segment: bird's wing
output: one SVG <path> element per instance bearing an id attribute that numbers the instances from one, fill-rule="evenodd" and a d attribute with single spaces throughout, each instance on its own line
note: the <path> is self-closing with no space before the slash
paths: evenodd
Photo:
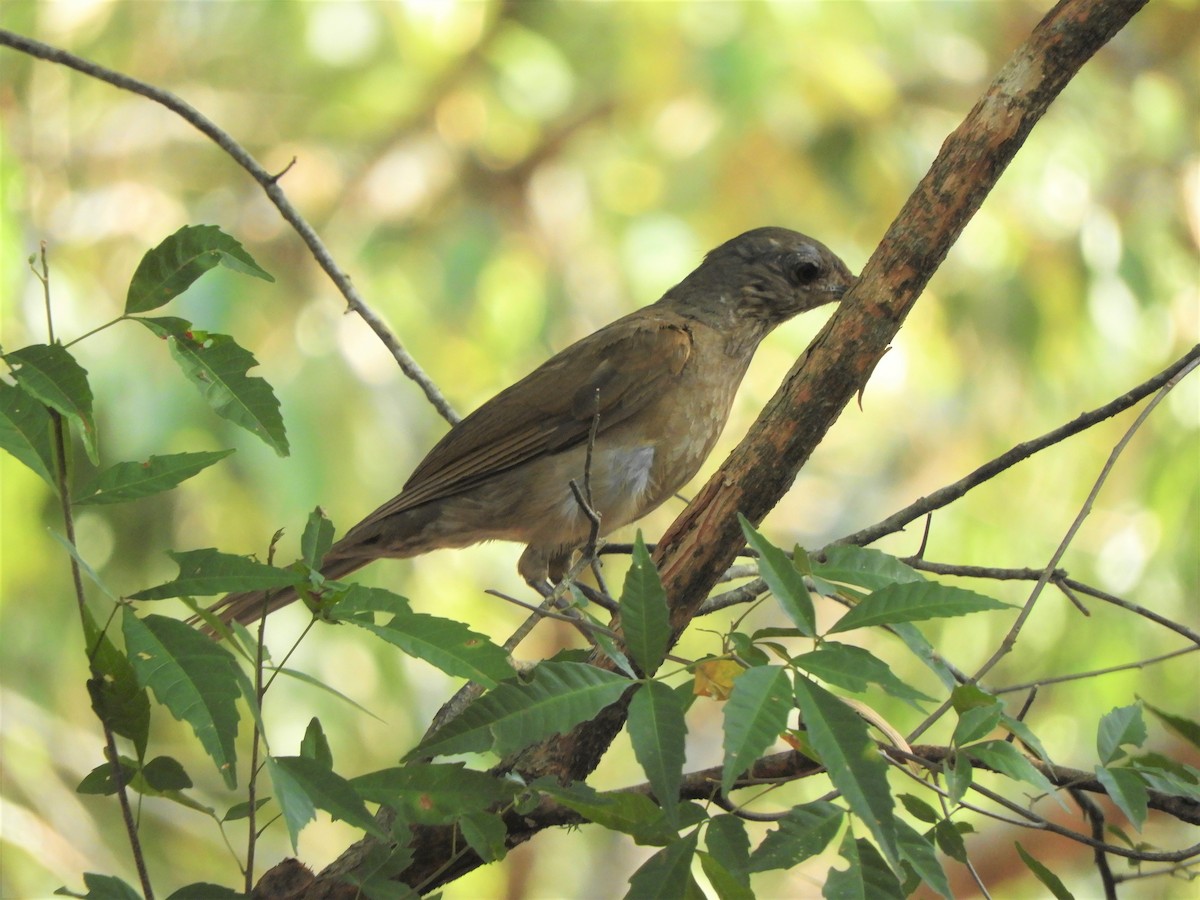
<path id="1" fill-rule="evenodd" d="M 692 351 L 692 335 L 686 324 L 674 317 L 641 311 L 614 323 L 562 351 L 520 381 L 501 392 L 451 429 L 423 460 L 406 483 L 401 493 L 368 517 L 362 524 L 464 491 L 498 473 L 546 454 L 559 452 L 586 442 L 598 404 L 598 436 L 623 422 L 664 391 L 682 371 Z"/>

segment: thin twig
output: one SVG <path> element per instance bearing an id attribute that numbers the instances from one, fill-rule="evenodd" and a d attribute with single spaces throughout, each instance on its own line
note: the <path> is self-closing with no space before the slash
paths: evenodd
<path id="1" fill-rule="evenodd" d="M 114 733 L 99 701 L 107 680 L 95 663 L 95 651 L 88 647 L 89 685 L 93 708 L 102 727 L 105 740 L 105 754 L 109 763 L 112 781 L 118 797 L 123 822 L 144 897 L 149 900 L 154 897 L 120 759 Z M 70 488 L 67 451 L 67 429 L 63 416 L 56 409 L 48 408 L 52 424 L 56 484 L 64 526 L 65 538 L 73 549 L 77 547 Z M 34 274 L 42 284 L 49 342 L 55 342 L 46 243 L 42 242 L 40 250 L 41 271 L 34 268 Z M 82 631 L 86 645 L 88 632 L 88 619 L 82 575 L 76 554 L 69 554 L 69 563 Z"/>
<path id="2" fill-rule="evenodd" d="M 124 90 L 143 96 L 171 110 L 214 142 L 253 178 L 307 246 L 315 259 L 346 300 L 348 307 L 362 318 L 394 357 L 403 373 L 420 387 L 429 401 L 446 420 L 455 425 L 460 418 L 427 375 L 377 314 L 367 305 L 314 230 L 289 201 L 277 181 L 282 173 L 270 174 L 230 135 L 185 101 L 172 93 L 52 46 L 0 28 L 0 46 L 7 46 L 37 58 L 63 65 Z"/>
<path id="3" fill-rule="evenodd" d="M 1019 444 L 955 482 L 929 494 L 874 525 L 838 539 L 835 543 L 866 546 L 887 535 L 900 531 L 909 523 L 964 496 L 967 492 L 1031 456 L 1126 410 L 1165 385 L 1200 359 L 1200 343 L 1156 375 L 1106 404 L 1084 413 L 1062 426 L 1031 440 Z"/>

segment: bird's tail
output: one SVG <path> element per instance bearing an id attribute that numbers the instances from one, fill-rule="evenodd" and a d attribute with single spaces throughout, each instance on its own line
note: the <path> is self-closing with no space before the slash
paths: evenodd
<path id="1" fill-rule="evenodd" d="M 235 621 L 247 625 L 299 598 L 294 588 L 286 587 L 272 590 L 243 592 L 228 595 L 210 606 L 208 610 L 227 624 Z M 372 560 L 370 556 L 344 556 L 330 560 L 322 567 L 321 574 L 327 579 L 336 580 L 352 573 Z"/>

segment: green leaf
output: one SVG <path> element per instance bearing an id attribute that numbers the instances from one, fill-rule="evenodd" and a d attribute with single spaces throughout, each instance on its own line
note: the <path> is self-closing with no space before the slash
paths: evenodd
<path id="1" fill-rule="evenodd" d="M 294 850 L 299 832 L 307 822 L 315 818 L 315 808 L 323 809 L 336 820 L 340 819 L 376 837 L 385 837 L 385 833 L 374 820 L 350 782 L 335 773 L 320 762 L 302 757 L 267 757 L 267 765 L 275 790 L 277 801 L 283 810 Z"/>
<path id="2" fill-rule="evenodd" d="M 292 678 L 330 694 L 376 720 L 382 722 L 383 720 L 368 709 L 328 684 L 313 676 L 302 671 L 289 668 L 282 668 L 275 666 L 267 666 L 266 671 L 283 675 Z"/>
<path id="3" fill-rule="evenodd" d="M 183 453 L 164 456 L 152 456 L 145 462 L 123 462 L 95 475 L 88 485 L 79 491 L 74 501 L 78 505 L 117 503 L 137 499 L 174 488 L 178 484 L 233 453 L 233 448 L 224 451 Z"/>
<path id="4" fill-rule="evenodd" d="M 809 592 L 802 576 L 785 553 L 767 541 L 740 512 L 738 517 L 747 542 L 759 555 L 759 567 L 761 576 L 786 613 L 805 637 L 815 636 L 815 612 Z"/>
<path id="5" fill-rule="evenodd" d="M 485 864 L 504 858 L 507 852 L 507 839 L 508 831 L 504 821 L 499 815 L 481 812 L 473 812 L 460 817 L 458 824 L 464 838 L 470 847 L 475 850 Z"/>
<path id="6" fill-rule="evenodd" d="M 247 557 L 225 553 L 210 548 L 181 552 L 167 551 L 179 568 L 179 575 L 175 580 L 132 594 L 131 598 L 137 600 L 155 600 L 187 596 L 221 594 L 235 592 L 275 589 L 295 585 L 300 577 L 294 572 L 258 562 Z"/>
<path id="7" fill-rule="evenodd" d="M 248 370 L 258 365 L 255 357 L 228 335 L 191 330 L 189 321 L 172 317 L 134 318 L 158 336 L 167 338 L 171 354 L 187 378 L 195 385 L 214 412 L 256 435 L 282 456 L 288 455 L 288 444 L 278 402 L 269 383 L 261 378 L 246 375 Z"/>
<path id="8" fill-rule="evenodd" d="M 1140 773 L 1148 787 L 1164 793 L 1174 794 L 1200 802 L 1200 771 L 1194 768 L 1160 754 L 1151 752 L 1133 757 L 1129 760 L 1129 765 Z"/>
<path id="9" fill-rule="evenodd" d="M 1127 754 L 1121 747 L 1127 744 L 1139 747 L 1146 741 L 1147 733 L 1139 703 L 1120 708 L 1115 708 L 1102 719 L 1098 727 L 1097 746 L 1100 762 L 1105 766 Z"/>
<path id="10" fill-rule="evenodd" d="M 746 670 L 734 680 L 732 691 L 725 705 L 723 751 L 722 792 L 728 795 L 736 781 L 780 735 L 786 729 L 788 716 L 793 706 L 793 697 L 786 669 L 778 666 L 763 666 Z"/>
<path id="11" fill-rule="evenodd" d="M 43 404 L 22 388 L 0 380 L 0 447 L 32 470 L 50 485 L 57 494 L 58 487 L 55 479 L 51 433 L 51 419 Z"/>
<path id="12" fill-rule="evenodd" d="M 902 641 L 911 652 L 935 674 L 946 690 L 953 690 L 958 683 L 955 673 L 946 664 L 939 653 L 915 625 L 908 623 L 896 623 L 891 626 L 891 632 Z"/>
<path id="13" fill-rule="evenodd" d="M 666 846 L 678 839 L 678 829 L 668 824 L 662 810 L 646 795 L 630 791 L 617 791 L 602 794 L 581 781 L 564 786 L 551 777 L 544 777 L 534 782 L 530 787 L 606 829 L 630 835 L 638 845 Z M 692 802 L 680 806 L 680 819 L 683 827 L 690 827 L 706 818 L 705 811 Z"/>
<path id="14" fill-rule="evenodd" d="M 728 869 L 728 867 L 711 854 L 703 851 L 697 851 L 696 855 L 700 862 L 703 870 L 719 900 L 755 900 L 755 893 L 750 887 L 748 877 L 744 879 Z"/>
<path id="15" fill-rule="evenodd" d="M 123 609 L 122 626 L 129 658 L 141 685 L 153 691 L 158 702 L 166 707 L 176 719 L 187 722 L 231 789 L 236 786 L 236 737 L 238 726 L 236 701 L 241 692 L 234 659 L 228 651 L 182 622 L 156 615 L 139 619 L 130 607 Z"/>
<path id="16" fill-rule="evenodd" d="M 238 241 L 223 232 L 216 226 L 184 226 L 144 255 L 133 275 L 127 295 L 125 314 L 134 314 L 161 307 L 184 291 L 209 269 L 221 263 L 232 270 L 273 282 L 273 277 L 259 267 Z"/>
<path id="17" fill-rule="evenodd" d="M 1096 766 L 1095 771 L 1098 780 L 1107 792 L 1110 798 L 1126 816 L 1139 832 L 1146 821 L 1148 803 L 1148 793 L 1145 783 L 1137 771 L 1126 768 L 1115 768 Z"/>
<path id="18" fill-rule="evenodd" d="M 1188 742 L 1195 748 L 1200 749 L 1200 725 L 1197 721 L 1167 712 L 1143 700 L 1142 704 L 1166 726 Z"/>
<path id="19" fill-rule="evenodd" d="M 667 649 L 670 636 L 669 614 L 665 592 L 657 571 L 651 559 L 639 530 L 635 537 L 631 566 L 626 576 L 620 601 L 621 623 L 629 653 L 644 674 L 652 676 L 662 662 Z"/>
<path id="20" fill-rule="evenodd" d="M 333 765 L 332 751 L 318 718 L 313 716 L 310 720 L 300 746 L 300 755 L 305 758 L 313 760 L 323 765 L 327 768 L 332 769 Z"/>
<path id="21" fill-rule="evenodd" d="M 698 844 L 698 831 L 694 830 L 686 836 L 667 845 L 648 859 L 629 879 L 629 889 L 625 896 L 629 900 L 650 900 L 654 898 L 678 898 L 682 900 L 703 900 L 704 895 L 691 872 L 691 864 Z"/>
<path id="22" fill-rule="evenodd" d="M 249 817 L 250 804 L 247 801 L 232 805 L 221 820 L 223 822 L 237 821 Z M 255 799 L 254 808 L 256 811 L 269 802 L 270 798 L 261 796 Z"/>
<path id="23" fill-rule="evenodd" d="M 159 792 L 164 792 L 184 790 L 193 786 L 193 782 L 179 762 L 172 757 L 164 756 L 159 756 L 146 763 L 141 770 L 141 774 L 149 788 Z"/>
<path id="24" fill-rule="evenodd" d="M 779 821 L 776 829 L 769 832 L 751 856 L 749 869 L 752 873 L 775 869 L 790 869 L 823 851 L 840 829 L 844 813 L 840 807 L 825 801 L 816 801 L 794 807 Z"/>
<path id="25" fill-rule="evenodd" d="M 423 613 L 400 612 L 383 626 L 359 618 L 349 619 L 353 624 L 398 647 L 409 655 L 426 661 L 449 675 L 463 677 L 491 688 L 516 674 L 504 649 L 493 643 L 484 635 L 473 631 L 463 623 Z"/>
<path id="26" fill-rule="evenodd" d="M 898 879 L 874 845 L 864 839 L 855 839 L 852 832 L 847 830 L 838 852 L 850 865 L 844 870 L 832 869 L 828 872 L 822 895 L 827 900 L 903 900 L 904 894 Z"/>
<path id="27" fill-rule="evenodd" d="M 1042 761 L 1051 766 L 1052 762 L 1040 741 L 1026 723 L 1005 714 L 1001 716 L 1000 725 L 1011 733 Z"/>
<path id="28" fill-rule="evenodd" d="M 84 607 L 82 611 L 85 636 L 92 667 L 98 677 L 87 683 L 94 713 L 116 733 L 127 738 L 133 743 L 139 760 L 144 759 L 147 747 L 150 718 L 150 701 L 129 660 L 101 630 L 88 609 Z"/>
<path id="29" fill-rule="evenodd" d="M 87 373 L 63 346 L 57 343 L 50 345 L 40 344 L 30 345 L 3 355 L 21 389 L 47 406 L 57 411 L 78 425 L 87 455 L 93 464 L 98 464 L 97 434 L 92 411 L 93 397 L 87 378 Z"/>
<path id="30" fill-rule="evenodd" d="M 1026 851 L 1018 841 L 1014 843 L 1021 859 L 1030 870 L 1057 900 L 1074 900 L 1073 896 L 1060 879 L 1049 869 Z"/>
<path id="31" fill-rule="evenodd" d="M 795 691 L 809 739 L 827 770 L 834 787 L 841 791 L 852 812 L 866 824 L 891 862 L 898 862 L 893 803 L 887 781 L 887 766 L 869 734 L 866 723 L 849 707 L 834 695 L 805 678 L 796 678 Z"/>
<path id="32" fill-rule="evenodd" d="M 739 817 L 729 814 L 719 814 L 709 820 L 705 830 L 705 844 L 709 854 L 738 885 L 750 889 L 750 843 L 744 822 Z"/>
<path id="33" fill-rule="evenodd" d="M 793 664 L 830 684 L 855 692 L 864 692 L 871 683 L 877 684 L 889 694 L 920 708 L 917 701 L 933 701 L 930 697 L 911 687 L 893 674 L 890 666 L 865 649 L 827 640 L 816 650 L 792 658 Z"/>
<path id="34" fill-rule="evenodd" d="M 323 559 L 333 544 L 334 527 L 321 508 L 317 507 L 309 515 L 301 540 L 301 560 L 312 569 L 320 569 Z"/>
<path id="35" fill-rule="evenodd" d="M 544 662 L 535 667 L 530 683 L 503 683 L 471 704 L 462 714 L 422 741 L 408 757 L 494 750 L 497 754 L 504 755 L 565 731 L 594 716 L 617 700 L 632 685 L 628 678 L 585 664 Z"/>
<path id="36" fill-rule="evenodd" d="M 376 612 L 390 613 L 394 616 L 413 612 L 407 599 L 386 589 L 369 587 L 355 583 L 349 587 L 343 597 L 329 611 L 330 618 L 335 621 L 353 621 L 357 617 Z"/>
<path id="37" fill-rule="evenodd" d="M 965 845 L 959 825 L 963 824 L 945 819 L 935 825 L 933 831 L 934 837 L 940 850 L 947 856 L 956 861 L 965 864 L 968 859 Z"/>
<path id="38" fill-rule="evenodd" d="M 435 825 L 452 823 L 466 813 L 484 810 L 497 804 L 510 802 L 520 788 L 519 784 L 493 775 L 468 769 L 459 764 L 414 764 L 386 769 L 353 778 L 350 783 L 363 799 L 393 807 L 404 812 L 408 820 L 416 824 Z"/>
<path id="39" fill-rule="evenodd" d="M 896 820 L 898 844 L 902 860 L 909 865 L 919 878 L 921 882 L 948 899 L 953 897 L 945 872 L 937 858 L 936 849 L 930 841 L 901 819 Z"/>
<path id="40" fill-rule="evenodd" d="M 248 896 L 241 892 L 226 887 L 205 882 L 199 882 L 184 886 L 171 893 L 165 900 L 243 900 Z"/>
<path id="41" fill-rule="evenodd" d="M 993 731 L 999 724 L 1003 709 L 1002 704 L 997 701 L 989 706 L 972 707 L 960 713 L 951 741 L 952 745 L 960 747 L 981 739 Z"/>
<path id="42" fill-rule="evenodd" d="M 685 742 L 686 728 L 683 709 L 675 692 L 667 686 L 654 680 L 640 686 L 633 695 L 628 712 L 627 727 L 636 759 L 641 766 L 670 824 L 678 827 L 679 793 L 685 756 Z"/>
<path id="43" fill-rule="evenodd" d="M 922 799 L 912 794 L 902 794 L 897 796 L 907 812 L 919 821 L 930 824 L 935 824 L 943 820 L 941 815 L 931 806 Z"/>
<path id="44" fill-rule="evenodd" d="M 862 587 L 875 591 L 894 584 L 925 582 L 924 576 L 895 557 L 878 550 L 848 545 L 835 545 L 826 548 L 822 553 L 825 562 L 813 562 L 812 567 L 813 574 L 829 581 Z"/>
<path id="45" fill-rule="evenodd" d="M 964 751 L 986 766 L 1010 777 L 1025 782 L 1058 799 L 1055 786 L 1012 744 L 1001 740 L 993 740 L 965 747 Z"/>
<path id="46" fill-rule="evenodd" d="M 904 623 L 928 619 L 952 617 L 980 611 L 1012 608 L 1011 604 L 1004 603 L 973 591 L 931 582 L 922 581 L 890 585 L 874 592 L 854 606 L 829 630 L 829 634 L 840 633 L 859 628 L 887 624 Z"/>
<path id="47" fill-rule="evenodd" d="M 57 889 L 54 894 L 86 898 L 90 900 L 141 900 L 139 893 L 127 883 L 118 877 L 85 872 L 83 878 L 87 894 L 81 894 L 74 893 L 64 888 Z"/>
<path id="48" fill-rule="evenodd" d="M 113 777 L 113 768 L 111 763 L 106 761 L 95 767 L 80 781 L 75 790 L 78 794 L 110 796 L 117 792 L 116 782 Z M 137 762 L 123 756 L 119 756 L 118 763 L 121 773 L 122 783 L 128 787 L 132 784 L 138 773 Z"/>
<path id="49" fill-rule="evenodd" d="M 958 752 L 943 764 L 943 769 L 950 798 L 954 803 L 959 803 L 973 782 L 973 767 L 970 760 L 965 752 Z"/>

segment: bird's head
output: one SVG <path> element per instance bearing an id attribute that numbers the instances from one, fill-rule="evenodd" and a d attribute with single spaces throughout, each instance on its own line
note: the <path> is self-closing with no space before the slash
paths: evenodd
<path id="1" fill-rule="evenodd" d="M 820 242 L 800 233 L 778 227 L 762 227 L 741 234 L 709 252 L 700 266 L 663 298 L 684 313 L 714 326 L 742 330 L 754 344 L 774 327 L 800 313 L 840 299 L 856 280 L 842 260 Z"/>

